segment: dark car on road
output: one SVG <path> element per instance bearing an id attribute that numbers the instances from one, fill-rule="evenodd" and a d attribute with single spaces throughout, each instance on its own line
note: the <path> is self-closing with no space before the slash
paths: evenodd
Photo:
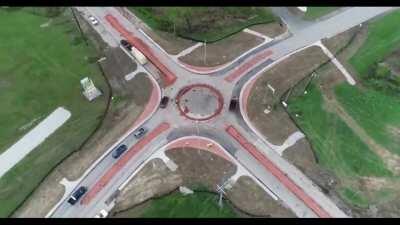
<path id="1" fill-rule="evenodd" d="M 232 98 L 230 102 L 229 109 L 229 111 L 235 111 L 237 109 L 238 103 L 238 99 L 236 98 Z"/>
<path id="2" fill-rule="evenodd" d="M 121 155 L 127 150 L 127 146 L 124 144 L 122 145 L 121 145 L 113 151 L 112 156 L 112 157 L 116 159 L 117 158 Z"/>
<path id="3" fill-rule="evenodd" d="M 128 50 L 131 51 L 132 47 L 132 46 L 127 40 L 123 39 L 120 41 L 120 44 Z"/>
<path id="4" fill-rule="evenodd" d="M 134 136 L 138 139 L 142 137 L 147 131 L 147 129 L 143 127 L 140 128 L 135 131 L 134 132 Z"/>
<path id="5" fill-rule="evenodd" d="M 68 200 L 68 204 L 69 202 L 72 206 L 73 205 L 87 192 L 87 187 L 83 186 L 82 186 L 78 188 L 71 196 Z"/>
<path id="6" fill-rule="evenodd" d="M 164 96 L 161 100 L 160 104 L 160 108 L 166 108 L 168 104 L 169 100 L 169 97 L 168 96 Z"/>

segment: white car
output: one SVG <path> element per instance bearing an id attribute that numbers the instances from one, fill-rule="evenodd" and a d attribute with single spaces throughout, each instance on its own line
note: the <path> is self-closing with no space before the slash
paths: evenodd
<path id="1" fill-rule="evenodd" d="M 93 25 L 97 25 L 99 22 L 98 21 L 95 17 L 91 16 L 88 17 L 89 19 Z"/>
<path id="2" fill-rule="evenodd" d="M 104 209 L 102 209 L 99 214 L 96 215 L 95 218 L 106 218 L 108 216 L 108 212 Z"/>

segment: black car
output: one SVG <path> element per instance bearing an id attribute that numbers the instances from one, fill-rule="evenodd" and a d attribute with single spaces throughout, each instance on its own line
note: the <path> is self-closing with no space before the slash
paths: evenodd
<path id="1" fill-rule="evenodd" d="M 147 131 L 148 130 L 143 127 L 142 127 L 140 128 L 135 131 L 134 132 L 134 136 L 138 139 L 142 137 Z"/>
<path id="2" fill-rule="evenodd" d="M 164 96 L 161 100 L 160 104 L 160 108 L 166 108 L 168 104 L 169 100 L 169 97 L 168 96 Z"/>
<path id="3" fill-rule="evenodd" d="M 82 186 L 78 188 L 71 196 L 68 200 L 68 204 L 69 202 L 72 206 L 73 205 L 87 192 L 87 187 L 83 186 Z"/>
<path id="4" fill-rule="evenodd" d="M 124 144 L 122 145 L 121 145 L 116 149 L 113 151 L 112 156 L 112 157 L 116 159 L 117 158 L 121 155 L 127 150 L 127 146 Z"/>
<path id="5" fill-rule="evenodd" d="M 237 98 L 233 98 L 233 100 L 232 98 L 229 106 L 229 110 L 231 111 L 235 111 L 237 108 L 238 104 L 238 100 Z"/>
<path id="6" fill-rule="evenodd" d="M 132 45 L 126 40 L 122 39 L 120 42 L 121 45 L 130 51 L 131 51 L 132 47 Z"/>

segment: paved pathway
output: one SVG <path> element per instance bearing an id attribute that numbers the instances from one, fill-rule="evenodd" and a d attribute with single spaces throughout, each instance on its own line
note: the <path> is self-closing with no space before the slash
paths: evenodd
<path id="1" fill-rule="evenodd" d="M 48 116 L 36 126 L 21 138 L 14 144 L 4 152 L 0 156 L 0 178 L 9 170 L 13 167 L 27 155 L 43 142 L 54 132 L 66 122 L 70 118 L 71 114 L 70 112 L 62 107 L 60 107 L 55 110 Z"/>

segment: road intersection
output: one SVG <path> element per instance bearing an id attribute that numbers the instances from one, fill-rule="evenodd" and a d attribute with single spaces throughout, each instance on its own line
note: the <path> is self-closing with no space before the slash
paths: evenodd
<path id="1" fill-rule="evenodd" d="M 264 188 L 268 190 L 299 217 L 349 217 L 345 213 L 299 170 L 283 158 L 254 129 L 245 115 L 245 100 L 243 92 L 252 79 L 288 56 L 324 38 L 333 36 L 378 15 L 391 10 L 391 8 L 367 7 L 357 7 L 349 8 L 332 17 L 304 27 L 286 39 L 270 43 L 262 44 L 241 56 L 228 65 L 205 75 L 200 75 L 184 68 L 173 58 L 147 38 L 138 27 L 123 16 L 115 7 L 76 7 L 84 16 L 93 15 L 100 21 L 101 28 L 96 28 L 104 40 L 111 46 L 116 47 L 121 39 L 133 40 L 137 39 L 141 41 L 141 49 L 147 57 L 150 53 L 157 61 L 154 66 L 150 63 L 144 65 L 154 85 L 152 97 L 145 110 L 129 131 L 98 160 L 81 178 L 76 187 L 87 186 L 89 190 L 80 203 L 72 206 L 66 202 L 67 193 L 47 216 L 56 217 L 92 217 L 103 209 L 110 210 L 113 206 L 113 200 L 121 187 L 127 180 L 148 159 L 170 143 L 182 137 L 191 136 L 210 139 L 221 145 L 226 154 L 234 158 L 238 167 L 245 168 Z M 194 85 L 209 86 L 216 90 L 222 98 L 222 108 L 220 112 L 204 120 L 185 115 L 185 110 L 179 110 L 179 105 L 175 104 L 175 99 L 182 90 Z M 125 143 L 130 149 L 117 160 L 111 157 L 111 150 L 120 143 Z M 233 112 L 228 110 L 231 97 L 240 97 L 240 110 Z M 132 131 L 143 126 L 150 130 L 143 138 L 138 140 L 133 136 Z M 158 108 L 161 95 L 170 97 L 173 101 L 164 109 Z M 205 98 L 213 98 L 208 95 L 194 95 L 199 102 L 207 102 Z M 205 113 L 197 107 L 193 107 L 190 115 Z M 165 67 L 168 74 L 158 72 L 154 67 L 160 68 Z M 160 88 L 160 83 L 164 83 L 164 88 Z"/>

